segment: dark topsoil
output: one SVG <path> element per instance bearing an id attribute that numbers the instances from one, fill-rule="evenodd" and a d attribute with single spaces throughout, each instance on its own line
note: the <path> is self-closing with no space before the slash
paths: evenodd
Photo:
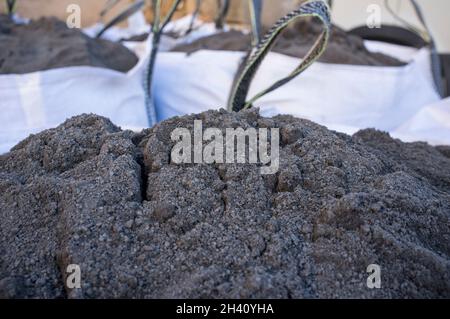
<path id="1" fill-rule="evenodd" d="M 329 42 L 326 50 L 319 61 L 329 63 L 356 65 L 381 66 L 399 66 L 404 65 L 404 63 L 392 57 L 379 53 L 373 53 L 367 50 L 364 45 L 363 39 L 357 36 L 349 34 L 340 28 L 333 25 Z M 285 30 L 279 37 L 272 51 L 294 57 L 303 58 L 308 52 L 322 30 L 322 25 L 314 19 L 312 20 L 301 20 Z M 237 51 L 248 51 L 251 41 L 251 36 L 238 31 L 230 31 L 221 33 L 200 39 L 190 44 L 179 45 L 172 50 L 174 51 L 192 53 L 201 49 L 214 50 Z"/>
<path id="2" fill-rule="evenodd" d="M 450 161 L 448 147 L 435 148 L 423 143 L 406 144 L 390 138 L 388 134 L 369 129 L 350 136 L 333 132 L 309 121 L 286 116 L 263 118 L 254 110 L 237 114 L 215 111 L 168 120 L 139 134 L 121 130 L 105 118 L 89 115 L 74 117 L 58 127 L 27 138 L 6 155 L 0 156 L 0 297 L 144 297 L 149 298 L 186 297 L 315 298 L 328 297 L 387 298 L 450 297 Z M 261 176 L 257 165 L 177 165 L 170 163 L 171 142 L 170 133 L 179 126 L 192 129 L 194 119 L 202 119 L 204 127 L 281 127 L 280 169 L 277 175 Z M 82 290 L 64 290 L 63 279 L 68 264 L 80 264 Z M 382 272 L 382 289 L 369 290 L 366 286 L 368 264 L 380 264 Z"/>
<path id="3" fill-rule="evenodd" d="M 137 64 L 138 58 L 134 53 L 121 44 L 99 39 L 93 39 L 84 34 L 80 30 L 67 28 L 65 23 L 55 18 L 42 18 L 27 25 L 16 25 L 5 15 L 0 15 L 0 74 L 20 74 L 72 66 L 91 66 L 111 69 L 126 73 Z"/>

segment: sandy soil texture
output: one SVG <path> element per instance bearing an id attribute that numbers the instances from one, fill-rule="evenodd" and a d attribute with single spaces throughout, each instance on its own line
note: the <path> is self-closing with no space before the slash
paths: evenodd
<path id="1" fill-rule="evenodd" d="M 0 297 L 68 297 L 72 298 L 125 297 L 165 298 L 170 297 L 329 298 L 395 298 L 450 297 L 450 161 L 447 148 L 435 148 L 423 143 L 406 144 L 375 130 L 364 130 L 353 136 L 336 133 L 309 121 L 286 116 L 264 118 L 255 110 L 234 114 L 222 110 L 170 119 L 139 134 L 121 130 L 105 118 L 89 115 L 76 116 L 58 127 L 27 138 L 0 159 Z M 261 175 L 257 164 L 177 165 L 171 162 L 171 133 L 177 126 L 192 129 L 195 118 L 202 120 L 204 128 L 281 128 L 280 169 L 276 175 Z M 81 268 L 81 289 L 69 290 L 63 287 L 68 264 L 78 264 Z M 368 289 L 366 267 L 376 263 L 381 267 L 382 289 Z"/>
<path id="2" fill-rule="evenodd" d="M 328 46 L 322 57 L 318 60 L 321 62 L 341 64 L 379 66 L 400 66 L 404 64 L 396 59 L 380 53 L 374 53 L 370 52 L 365 48 L 363 40 L 357 36 L 348 34 L 337 26 L 333 26 Z M 278 39 L 272 51 L 294 57 L 303 58 L 308 52 L 322 30 L 320 23 L 314 20 L 308 21 L 303 20 L 294 24 L 294 26 L 286 29 Z M 201 49 L 233 51 L 248 51 L 251 41 L 251 36 L 238 31 L 230 31 L 199 39 L 193 43 L 177 46 L 172 51 L 192 53 Z"/>
<path id="3" fill-rule="evenodd" d="M 21 74 L 71 66 L 92 66 L 112 69 L 122 72 L 127 72 L 138 63 L 138 58 L 134 53 L 121 44 L 99 39 L 93 39 L 83 34 L 80 30 L 67 28 L 65 23 L 55 18 L 44 18 L 34 21 L 27 25 L 14 25 L 6 15 L 0 15 L 0 74 Z"/>

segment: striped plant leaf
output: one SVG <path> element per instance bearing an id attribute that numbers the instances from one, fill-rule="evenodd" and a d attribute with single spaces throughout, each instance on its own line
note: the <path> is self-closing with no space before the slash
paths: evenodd
<path id="1" fill-rule="evenodd" d="M 263 4 L 263 0 L 249 0 L 249 7 L 252 29 L 252 45 L 256 45 L 260 42 L 262 34 L 262 30 L 261 19 Z"/>
<path id="2" fill-rule="evenodd" d="M 268 32 L 258 45 L 252 48 L 243 61 L 238 71 L 237 75 L 233 84 L 228 104 L 228 110 L 233 111 L 239 111 L 243 109 L 250 108 L 255 101 L 261 97 L 273 91 L 287 83 L 300 74 L 322 55 L 327 45 L 331 26 L 330 12 L 329 8 L 325 2 L 321 0 L 304 2 L 298 9 L 288 14 L 279 20 Z M 324 30 L 300 64 L 293 72 L 286 77 L 278 81 L 246 102 L 247 97 L 250 86 L 253 79 L 262 62 L 269 52 L 275 43 L 276 39 L 287 26 L 297 19 L 306 17 L 316 17 L 320 19 L 324 25 Z"/>

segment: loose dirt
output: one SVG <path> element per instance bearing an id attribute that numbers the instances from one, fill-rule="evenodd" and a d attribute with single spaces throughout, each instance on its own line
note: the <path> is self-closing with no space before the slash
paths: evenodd
<path id="1" fill-rule="evenodd" d="M 0 296 L 11 298 L 49 297 L 92 298 L 114 297 L 173 298 L 450 298 L 450 159 L 444 155 L 448 149 L 432 147 L 424 143 L 407 144 L 391 138 L 388 134 L 369 129 L 350 136 L 334 132 L 309 121 L 287 116 L 263 118 L 254 110 L 233 114 L 222 110 L 170 119 L 138 134 L 121 130 L 105 118 L 89 115 L 76 116 L 58 127 L 27 138 L 7 154 L 0 156 Z M 177 165 L 171 162 L 171 132 L 178 127 L 193 128 L 194 119 L 202 119 L 204 128 L 281 128 L 280 171 L 274 175 L 261 175 L 257 164 Z M 64 285 L 68 264 L 78 264 L 81 270 L 81 289 L 69 290 Z M 366 268 L 372 264 L 381 266 L 381 289 L 368 289 Z"/>
<path id="2" fill-rule="evenodd" d="M 329 42 L 326 50 L 319 60 L 320 62 L 340 64 L 376 66 L 400 66 L 405 64 L 392 57 L 379 53 L 374 53 L 369 51 L 365 48 L 363 39 L 357 36 L 349 34 L 337 26 L 333 26 Z M 309 21 L 300 21 L 294 24 L 294 26 L 287 29 L 280 35 L 272 51 L 294 57 L 303 58 L 308 52 L 322 30 L 320 23 L 314 20 Z M 190 54 L 199 50 L 247 51 L 250 47 L 251 40 L 251 36 L 238 31 L 234 30 L 202 38 L 192 43 L 178 46 L 173 49 L 173 51 L 180 52 L 186 52 Z"/>
<path id="3" fill-rule="evenodd" d="M 21 74 L 72 66 L 91 66 L 111 69 L 123 72 L 127 72 L 138 63 L 138 58 L 134 53 L 121 44 L 99 39 L 93 39 L 84 34 L 80 30 L 68 28 L 65 23 L 55 18 L 42 18 L 25 25 L 16 25 L 5 15 L 0 15 L 0 74 Z"/>

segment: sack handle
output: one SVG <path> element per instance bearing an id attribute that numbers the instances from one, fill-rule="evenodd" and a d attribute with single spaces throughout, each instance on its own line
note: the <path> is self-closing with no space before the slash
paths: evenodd
<path id="1" fill-rule="evenodd" d="M 409 0 L 419 21 L 425 29 L 421 30 L 412 25 L 407 21 L 396 14 L 392 8 L 390 7 L 389 0 L 385 0 L 385 6 L 390 13 L 395 18 L 405 25 L 408 29 L 418 35 L 429 45 L 431 53 L 431 62 L 432 72 L 435 88 L 438 93 L 441 97 L 445 97 L 445 87 L 443 78 L 442 69 L 440 58 L 437 50 L 435 42 L 430 29 L 427 24 L 421 8 L 418 3 L 414 0 Z"/>
<path id="2" fill-rule="evenodd" d="M 445 89 L 442 71 L 443 70 L 441 64 L 440 58 L 438 54 L 436 46 L 435 41 L 428 26 L 426 22 L 422 11 L 416 0 L 410 0 L 415 10 L 417 16 L 424 27 L 428 35 L 431 54 L 431 64 L 433 77 L 436 89 L 439 95 L 443 98 L 445 95 Z"/>
<path id="3" fill-rule="evenodd" d="M 323 0 L 316 0 L 314 1 L 309 1 L 301 5 L 298 9 L 293 11 L 282 18 L 272 27 L 258 45 L 248 53 L 240 67 L 236 78 L 233 84 L 228 104 L 228 110 L 237 112 L 243 109 L 250 108 L 255 101 L 261 97 L 273 91 L 287 83 L 303 72 L 305 70 L 323 54 L 327 44 L 331 27 L 331 21 L 329 7 Z M 275 43 L 275 40 L 286 27 L 295 20 L 304 17 L 318 17 L 324 25 L 324 30 L 300 64 L 294 71 L 285 78 L 278 81 L 246 102 L 247 95 L 252 81 L 260 65 Z"/>

